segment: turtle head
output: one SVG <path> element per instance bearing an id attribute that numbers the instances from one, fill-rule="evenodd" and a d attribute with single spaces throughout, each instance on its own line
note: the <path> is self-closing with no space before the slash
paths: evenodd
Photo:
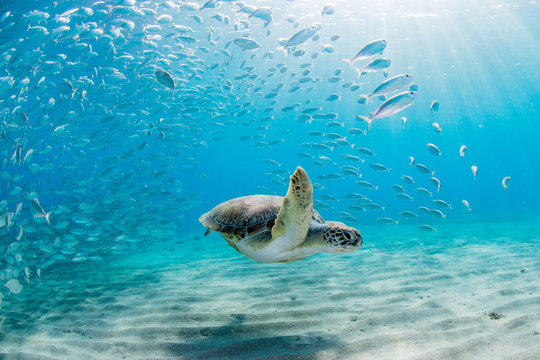
<path id="1" fill-rule="evenodd" d="M 322 234 L 323 240 L 327 248 L 326 252 L 335 254 L 354 251 L 361 247 L 363 242 L 361 234 L 357 229 L 348 226 L 343 223 L 335 221 L 329 221 L 324 224 L 327 226 L 322 229 Z"/>

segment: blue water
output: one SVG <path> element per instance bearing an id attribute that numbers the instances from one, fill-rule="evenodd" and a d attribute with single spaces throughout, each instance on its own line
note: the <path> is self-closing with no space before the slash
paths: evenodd
<path id="1" fill-rule="evenodd" d="M 250 291 L 233 284 L 255 281 L 263 266 L 239 255 L 217 233 L 205 238 L 198 217 L 227 199 L 252 194 L 286 195 L 290 175 L 299 165 L 305 169 L 314 185 L 314 206 L 325 219 L 342 221 L 362 232 L 365 246 L 359 251 L 342 257 L 320 254 L 291 267 L 318 272 L 325 261 L 336 265 L 336 275 L 328 283 L 338 283 L 345 263 L 358 265 L 363 256 L 383 256 L 395 240 L 401 249 L 412 248 L 421 253 L 435 251 L 448 255 L 464 241 L 469 246 L 488 246 L 491 242 L 517 244 L 508 251 L 527 260 L 527 273 L 534 289 L 538 284 L 537 246 L 540 199 L 538 184 L 540 83 L 537 70 L 540 47 L 539 5 L 534 1 L 501 2 L 433 1 L 333 2 L 331 14 L 321 15 L 326 2 L 300 1 L 195 2 L 123 1 L 0 2 L 0 302 L 2 338 L 6 345 L 18 344 L 34 326 L 33 336 L 52 325 L 43 321 L 58 304 L 46 303 L 55 291 L 84 300 L 85 290 L 112 281 L 89 297 L 113 305 L 123 291 L 135 286 L 130 274 L 143 274 L 142 284 L 160 284 L 161 275 L 193 278 L 213 261 L 216 273 L 226 267 L 253 270 L 227 284 L 226 276 L 213 279 L 214 286 L 230 286 L 232 299 Z M 367 105 L 358 103 L 358 96 L 372 91 L 388 77 L 408 73 L 419 88 L 413 105 L 391 116 L 374 119 L 369 133 L 352 133 L 351 128 L 366 130 L 366 124 L 355 116 L 373 114 L 383 100 L 375 98 Z M 354 62 L 358 69 L 377 57 L 392 60 L 386 75 L 379 71 L 359 77 L 342 58 L 352 58 L 361 47 L 375 39 L 386 39 L 387 45 L 382 54 Z M 194 288 L 194 296 L 176 298 L 180 313 L 188 313 L 213 298 L 218 307 L 220 291 L 209 289 L 201 303 Z M 278 48 L 295 33 L 314 23 L 319 25 L 316 35 L 286 53 Z M 83 346 L 63 352 L 28 349 L 29 356 L 78 357 Z M 410 156 L 433 171 L 442 184 L 438 193 L 427 175 L 408 165 Z M 213 347 L 205 345 L 185 352 L 128 353 L 132 357 L 184 356 Z M 167 290 L 179 284 L 165 281 L 146 297 L 165 292 L 172 304 L 178 294 Z M 256 40 L 260 48 L 243 51 L 233 41 L 241 36 Z M 158 81 L 155 70 L 164 70 L 176 81 L 174 91 Z M 55 330 L 90 327 L 86 313 L 77 324 L 61 323 Z M 248 15 L 254 8 L 271 9 L 271 22 Z M 341 332 L 320 348 L 304 345 L 311 351 L 331 348 L 342 341 Z M 291 280 L 284 266 L 270 265 L 275 277 Z M 402 185 L 413 201 L 398 199 L 392 185 Z M 473 275 L 489 259 L 479 256 L 468 269 Z M 363 178 L 343 175 L 342 166 L 355 166 Z M 444 218 L 420 213 L 419 207 L 442 210 Z M 66 301 L 63 311 L 67 314 L 86 310 Z M 88 359 L 104 355 L 97 345 L 87 352 Z M 359 193 L 370 199 L 363 203 L 350 199 L 350 193 Z M 425 145 L 436 144 L 442 155 L 432 155 Z M 378 189 L 360 188 L 356 180 L 368 181 Z M 391 171 L 375 172 L 369 165 L 383 164 Z M 369 202 L 380 205 L 384 210 L 361 209 Z M 371 279 L 392 278 L 392 268 Z M 355 155 L 365 162 L 350 162 L 341 155 Z M 415 220 L 402 217 L 403 210 L 417 213 Z M 413 176 L 415 184 L 404 184 L 401 175 Z M 309 142 L 330 147 L 324 150 L 306 147 Z M 365 156 L 357 148 L 370 148 L 376 156 Z M 438 207 L 432 200 L 442 199 L 452 207 Z M 215 341 L 234 344 L 235 337 L 219 338 Z M 415 188 L 426 188 L 432 196 L 417 194 Z M 419 225 L 430 225 L 436 232 L 423 232 Z M 468 146 L 464 160 L 459 155 L 460 146 Z M 0 356 L 16 357 L 12 347 Z M 435 100 L 441 105 L 436 112 L 429 107 Z M 511 176 L 508 188 L 503 188 L 502 179 Z M 394 219 L 398 224 L 384 224 L 382 218 Z M 332 93 L 340 96 L 336 101 L 326 100 Z M 114 320 L 97 326 L 107 330 Z M 151 312 L 156 303 L 141 305 Z M 411 262 L 395 265 L 402 271 Z M 41 301 L 28 302 L 34 293 Z M 489 227 L 498 225 L 495 237 Z M 144 286 L 136 293 L 145 297 Z M 345 139 L 337 144 L 335 134 Z M 476 178 L 470 169 L 478 166 Z M 304 49 L 302 57 L 292 54 Z M 110 263 L 122 263 L 111 270 Z"/>

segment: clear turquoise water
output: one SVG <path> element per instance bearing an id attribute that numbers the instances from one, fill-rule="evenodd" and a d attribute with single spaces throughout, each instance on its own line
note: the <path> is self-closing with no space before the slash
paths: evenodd
<path id="1" fill-rule="evenodd" d="M 349 344 L 338 316 L 331 324 L 336 334 L 322 337 L 321 346 L 315 345 L 321 324 L 309 317 L 259 333 L 256 326 L 242 328 L 242 335 L 215 333 L 200 341 L 183 333 L 182 318 L 201 330 L 234 314 L 272 313 L 276 307 L 273 281 L 257 280 L 269 271 L 278 283 L 290 284 L 286 297 L 301 297 L 303 306 L 311 304 L 294 286 L 308 286 L 326 273 L 326 287 L 309 293 L 316 297 L 334 285 L 341 296 L 362 285 L 348 278 L 347 266 L 386 266 L 367 282 L 375 287 L 394 277 L 399 281 L 414 262 L 407 250 L 424 255 L 439 254 L 430 273 L 417 272 L 419 282 L 436 292 L 448 285 L 468 299 L 454 274 L 447 284 L 432 279 L 451 270 L 458 249 L 492 251 L 503 266 L 504 250 L 525 260 L 504 265 L 503 274 L 513 274 L 519 266 L 527 267 L 525 283 L 516 281 L 516 298 L 538 286 L 538 232 L 540 197 L 538 186 L 540 149 L 537 144 L 539 93 L 537 60 L 540 49 L 539 7 L 535 1 L 469 3 L 464 1 L 424 1 L 364 3 L 334 2 L 335 14 L 320 16 L 325 3 L 301 1 L 252 1 L 249 5 L 272 8 L 270 24 L 241 12 L 240 2 L 218 2 L 218 7 L 193 10 L 181 2 L 30 1 L 22 3 L 0 2 L 0 157 L 0 296 L 2 357 L 55 358 L 116 356 L 119 342 L 145 338 L 146 352 L 128 345 L 127 357 L 199 356 L 244 339 L 272 339 L 285 329 L 288 336 L 307 336 L 302 352 L 311 353 Z M 256 264 L 237 253 L 217 234 L 205 238 L 198 217 L 226 199 L 255 193 L 285 195 L 290 174 L 298 166 L 305 168 L 314 184 L 315 207 L 326 220 L 341 220 L 363 232 L 364 246 L 359 252 L 343 256 L 320 255 L 286 266 Z M 379 71 L 358 78 L 341 59 L 350 58 L 365 44 L 380 37 L 389 43 L 381 56 L 390 58 L 389 77 L 408 72 L 419 87 L 414 105 L 392 116 L 374 121 L 369 134 L 353 134 L 350 128 L 367 128 L 355 115 L 371 115 L 382 102 L 378 98 L 366 106 L 357 102 L 358 95 L 369 93 L 386 78 Z M 155 313 L 166 324 L 168 314 L 178 314 L 179 338 L 173 333 L 118 333 L 119 329 L 141 326 L 120 320 L 132 316 L 130 311 Z M 278 49 L 280 38 L 287 38 L 311 23 L 321 24 L 316 36 L 286 54 Z M 471 258 L 464 272 L 480 282 L 493 268 L 488 255 Z M 298 352 L 284 342 L 279 351 L 267 343 L 259 356 L 241 349 L 229 350 L 245 358 Z M 409 165 L 409 156 L 433 170 L 442 184 L 438 194 L 428 177 Z M 488 307 L 468 302 L 480 324 L 483 313 L 512 302 L 496 296 Z M 387 299 L 398 295 L 405 283 L 385 295 L 367 295 L 372 309 L 385 309 Z M 362 188 L 341 169 L 352 165 L 378 190 Z M 231 41 L 248 35 L 262 46 L 254 51 L 242 51 Z M 360 193 L 385 210 L 359 209 L 350 194 Z M 168 71 L 177 84 L 174 92 L 156 81 L 156 69 Z M 399 200 L 390 186 L 402 185 L 414 201 Z M 507 317 L 531 316 L 532 299 L 529 307 L 509 311 Z M 421 206 L 443 211 L 445 219 L 419 213 Z M 61 334 L 81 331 L 77 346 Z M 331 127 L 323 114 L 336 114 L 340 126 Z M 426 143 L 435 143 L 443 155 L 435 156 L 427 151 Z M 333 148 L 321 150 L 305 147 L 306 143 L 325 144 Z M 351 302 L 327 297 L 341 310 Z M 332 133 L 343 137 L 350 145 L 332 143 Z M 399 214 L 413 210 L 420 217 L 410 221 Z M 374 172 L 372 162 L 391 168 L 389 172 Z M 347 161 L 342 155 L 354 155 L 366 160 L 362 163 Z M 511 280 L 496 289 L 512 294 Z M 377 156 L 363 156 L 357 148 L 370 148 Z M 438 208 L 433 199 L 445 200 L 452 208 Z M 439 295 L 436 303 L 447 310 L 447 297 Z M 300 270 L 304 274 L 296 283 L 289 270 Z M 417 195 L 416 187 L 427 188 L 433 196 Z M 437 229 L 433 234 L 419 230 L 422 223 Z M 415 185 L 404 184 L 401 175 L 413 176 Z M 381 216 L 397 220 L 399 224 L 383 225 Z M 234 303 L 246 296 L 247 312 Z M 458 153 L 461 145 L 468 146 L 464 162 Z M 505 176 L 512 177 L 508 190 L 500 184 Z M 151 346 L 153 336 L 169 345 Z M 162 329 L 147 318 L 136 318 L 143 323 Z M 334 52 L 322 52 L 322 44 L 333 45 Z M 429 111 L 434 100 L 440 103 L 439 111 Z M 91 329 L 100 331 L 100 342 L 89 333 Z M 173 24 L 190 27 L 189 33 L 174 28 Z M 162 294 L 166 297 L 166 311 L 159 307 Z M 225 269 L 236 269 L 231 279 L 224 275 Z M 310 316 L 326 311 L 315 305 Z M 432 128 L 435 121 L 443 128 L 440 134 Z M 207 306 L 209 317 L 196 317 Z M 301 113 L 315 107 L 308 120 Z M 327 101 L 330 94 L 340 95 L 338 101 Z M 115 333 L 111 347 L 102 344 Z M 39 338 L 38 346 L 24 339 Z M 476 179 L 469 167 L 478 166 Z M 303 57 L 291 54 L 304 48 Z M 468 211 L 461 200 L 467 200 L 472 210 Z M 264 300 L 249 298 L 252 292 Z M 526 325 L 539 331 L 533 321 Z M 193 285 L 178 280 L 193 279 Z M 408 343 L 403 337 L 394 344 Z"/>

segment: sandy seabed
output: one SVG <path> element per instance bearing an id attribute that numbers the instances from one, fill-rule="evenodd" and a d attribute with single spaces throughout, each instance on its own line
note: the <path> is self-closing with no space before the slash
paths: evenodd
<path id="1" fill-rule="evenodd" d="M 41 283 L 32 282 L 18 295 L 4 296 L 0 311 L 0 359 L 423 359 L 540 359 L 540 222 L 508 222 L 446 225 L 435 233 L 421 233 L 416 226 L 369 226 L 362 229 L 365 244 L 360 251 L 345 255 L 320 254 L 298 262 L 279 264 L 259 264 L 241 256 L 216 234 L 206 238 L 194 235 L 144 249 L 131 255 L 113 256 L 101 262 L 70 265 L 44 271 Z"/>

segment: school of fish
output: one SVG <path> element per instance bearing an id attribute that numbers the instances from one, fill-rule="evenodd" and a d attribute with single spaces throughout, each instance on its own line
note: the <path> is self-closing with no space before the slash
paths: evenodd
<path id="1" fill-rule="evenodd" d="M 340 12 L 331 3 L 318 10 L 321 23 L 306 23 L 295 17 L 277 18 L 272 8 L 255 6 L 243 1 L 213 0 L 199 2 L 173 1 L 98 0 L 82 6 L 74 1 L 63 1 L 23 12 L 7 11 L 0 15 L 0 154 L 0 297 L 21 292 L 27 283 L 38 282 L 45 271 L 58 263 L 90 261 L 149 242 L 173 238 L 184 213 L 200 204 L 201 193 L 191 191 L 185 180 L 194 172 L 205 178 L 197 156 L 211 144 L 235 142 L 249 149 L 261 149 L 269 156 L 261 157 L 268 182 L 259 186 L 259 192 L 285 194 L 290 173 L 282 167 L 282 159 L 272 157 L 272 150 L 295 139 L 298 151 L 290 155 L 300 163 L 321 171 L 310 173 L 316 189 L 314 208 L 334 210 L 347 224 L 361 222 L 364 214 L 373 212 L 381 224 L 393 225 L 416 220 L 421 231 L 436 231 L 435 222 L 445 218 L 456 207 L 437 196 L 446 184 L 436 172 L 414 158 L 454 156 L 466 160 L 466 145 L 456 144 L 456 154 L 442 153 L 434 142 L 425 144 L 426 151 L 404 160 L 412 171 L 399 175 L 401 182 L 382 187 L 370 179 L 395 172 L 377 154 L 380 149 L 367 147 L 362 140 L 378 129 L 378 121 L 396 121 L 405 128 L 408 118 L 395 116 L 414 104 L 420 91 L 409 73 L 392 73 L 391 59 L 383 57 L 388 42 L 383 39 L 361 39 L 356 49 L 338 49 L 342 35 L 333 33 L 326 21 Z M 370 200 L 373 192 L 393 193 L 402 210 L 388 215 L 387 205 Z M 306 129 L 302 134 L 275 136 L 276 123 L 287 118 Z M 440 103 L 434 99 L 429 109 L 433 120 L 433 130 L 442 136 L 442 126 L 435 121 Z M 330 182 L 339 182 L 346 195 L 342 196 L 325 191 Z M 343 118 L 339 106 L 355 106 L 356 118 Z M 242 126 L 244 133 L 233 138 L 222 135 L 227 128 Z M 320 59 L 335 65 L 321 75 Z M 470 164 L 471 177 L 481 176 L 476 165 Z M 510 188 L 509 176 L 501 180 L 503 189 Z M 344 59 L 336 56 L 337 49 L 350 54 Z M 277 38 L 278 28 L 289 35 Z M 315 94 L 325 100 L 313 101 Z M 470 211 L 467 200 L 462 203 Z"/>

